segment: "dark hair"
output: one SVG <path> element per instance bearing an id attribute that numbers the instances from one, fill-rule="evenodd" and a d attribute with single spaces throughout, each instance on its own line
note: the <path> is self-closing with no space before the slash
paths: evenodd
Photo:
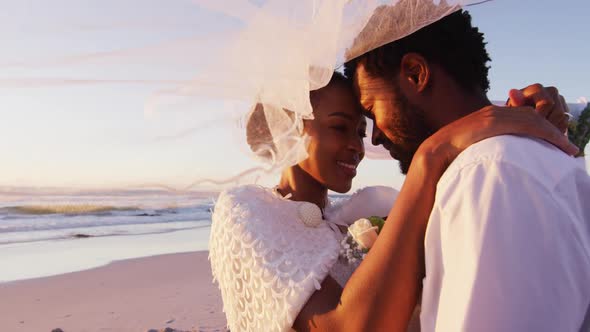
<path id="1" fill-rule="evenodd" d="M 352 87 L 351 83 L 342 73 L 335 71 L 332 76 L 328 84 L 324 87 L 320 89 L 310 91 L 310 99 L 313 110 L 318 106 L 322 98 L 322 97 L 329 87 L 339 85 L 339 86 Z"/>
<path id="2" fill-rule="evenodd" d="M 399 74 L 401 60 L 404 55 L 411 52 L 420 54 L 427 60 L 439 65 L 464 89 L 469 92 L 480 89 L 486 92 L 489 88 L 488 72 L 490 67 L 486 64 L 491 60 L 486 50 L 483 35 L 477 28 L 472 26 L 470 14 L 466 11 L 459 10 L 403 38 L 375 49 L 350 61 L 345 64 L 345 74 L 350 80 L 354 76 L 358 63 L 362 62 L 368 74 L 374 77 L 381 77 Z"/>
<path id="3" fill-rule="evenodd" d="M 267 122 L 263 104 L 257 102 L 249 113 L 246 122 L 246 136 L 247 142 L 253 152 L 257 152 L 262 159 L 271 159 L 271 151 L 258 151 L 261 147 L 265 146 L 272 149 L 276 152 L 276 147 L 272 141 L 273 138 Z M 324 94 L 329 87 L 337 85 L 351 87 L 351 83 L 341 72 L 334 72 L 329 82 L 325 87 L 316 90 L 310 91 L 310 99 L 313 110 L 318 106 Z M 293 112 L 284 108 L 283 110 L 293 121 L 295 118 Z"/>

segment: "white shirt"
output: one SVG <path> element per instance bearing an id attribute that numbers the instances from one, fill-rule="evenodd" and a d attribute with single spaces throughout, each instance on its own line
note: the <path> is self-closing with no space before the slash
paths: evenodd
<path id="1" fill-rule="evenodd" d="M 498 136 L 475 144 L 460 154 L 443 175 L 437 186 L 436 198 L 425 237 L 425 254 L 426 274 L 423 291 L 421 321 L 422 331 L 579 331 L 590 303 L 590 177 L 579 161 L 566 155 L 553 146 L 543 141 L 513 136 Z"/>

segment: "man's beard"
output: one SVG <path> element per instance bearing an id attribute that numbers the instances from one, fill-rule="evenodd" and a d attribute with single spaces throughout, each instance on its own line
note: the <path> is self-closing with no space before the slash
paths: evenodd
<path id="1" fill-rule="evenodd" d="M 419 147 L 433 132 L 426 123 L 424 118 L 425 114 L 424 110 L 417 106 L 410 103 L 399 87 L 394 85 L 395 94 L 396 98 L 393 102 L 393 106 L 397 109 L 397 113 L 395 117 L 391 119 L 392 123 L 392 133 L 393 140 L 387 144 L 393 157 L 399 161 L 400 165 L 400 169 L 403 174 L 407 174 L 411 164 L 414 155 Z"/>

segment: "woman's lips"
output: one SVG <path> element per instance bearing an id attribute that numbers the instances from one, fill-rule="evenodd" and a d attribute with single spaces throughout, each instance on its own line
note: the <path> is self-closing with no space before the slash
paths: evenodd
<path id="1" fill-rule="evenodd" d="M 344 174 L 348 176 L 352 177 L 356 176 L 357 171 L 356 170 L 358 164 L 354 164 L 341 161 L 337 161 L 337 164 Z"/>

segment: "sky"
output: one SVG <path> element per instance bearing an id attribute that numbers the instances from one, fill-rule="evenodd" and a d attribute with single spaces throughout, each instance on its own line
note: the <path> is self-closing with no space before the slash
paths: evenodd
<path id="1" fill-rule="evenodd" d="M 164 81 L 171 79 L 190 79 L 206 64 L 214 46 L 208 36 L 211 26 L 230 29 L 237 24 L 229 18 L 198 10 L 189 0 L 152 0 L 104 1 L 42 0 L 16 1 L 0 0 L 0 40 L 3 50 L 0 56 L 0 147 L 3 156 L 0 165 L 0 186 L 69 187 L 118 187 L 132 185 L 167 184 L 179 188 L 203 178 L 217 179 L 236 174 L 257 164 L 248 158 L 239 132 L 224 131 L 222 135 L 216 129 L 222 119 L 238 107 L 229 103 L 189 99 L 159 100 L 157 110 L 150 110 L 155 96 L 168 85 Z M 532 83 L 556 86 L 570 103 L 581 97 L 590 97 L 589 73 L 590 33 L 587 23 L 590 4 L 587 0 L 550 1 L 542 0 L 497 0 L 469 8 L 475 25 L 484 33 L 491 59 L 489 98 L 504 101 L 510 88 L 520 88 Z M 383 184 L 399 188 L 404 180 L 395 161 L 366 160 L 359 168 L 354 187 Z M 63 55 L 92 54 L 98 50 L 102 51 L 101 56 L 63 58 Z M 15 86 L 15 79 L 22 83 L 24 78 L 30 78 L 27 86 Z M 64 79 L 51 81 L 53 85 L 41 84 L 45 78 Z M 194 111 L 204 108 L 223 111 L 203 113 Z M 79 79 L 78 84 L 64 84 L 65 80 Z M 127 83 L 108 83 L 112 79 L 127 80 Z M 270 183 L 277 180 L 271 176 L 263 181 Z M 134 61 L 138 56 L 145 60 L 140 63 Z M 89 77 L 104 82 L 87 81 Z M 173 44 L 161 44 L 174 39 Z"/>

